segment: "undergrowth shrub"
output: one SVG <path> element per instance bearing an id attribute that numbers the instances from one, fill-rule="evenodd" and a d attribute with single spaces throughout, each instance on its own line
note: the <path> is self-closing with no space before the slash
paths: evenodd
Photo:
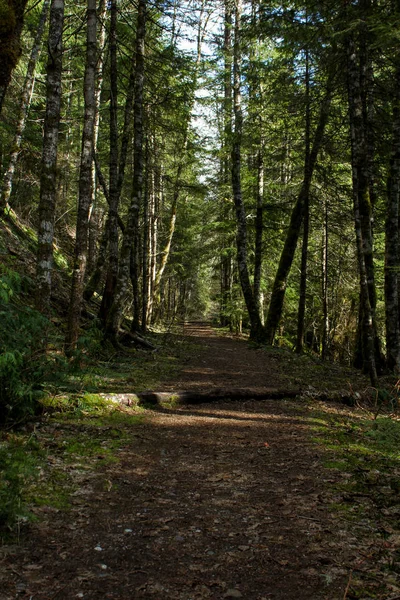
<path id="1" fill-rule="evenodd" d="M 27 277 L 23 277 L 4 265 L 0 265 L 0 424 L 9 421 L 21 421 L 30 415 L 34 414 L 37 402 L 42 393 L 42 386 L 46 371 L 49 366 L 49 360 L 43 351 L 43 338 L 50 322 L 37 311 L 24 304 L 24 295 L 31 283 Z"/>
<path id="2" fill-rule="evenodd" d="M 5 527 L 10 528 L 14 527 L 20 521 L 29 517 L 29 513 L 25 501 L 24 494 L 29 483 L 37 477 L 39 464 L 43 454 L 37 441 L 32 436 L 28 438 L 23 435 L 19 435 L 14 434 L 4 434 L 0 442 L 0 533 Z"/>

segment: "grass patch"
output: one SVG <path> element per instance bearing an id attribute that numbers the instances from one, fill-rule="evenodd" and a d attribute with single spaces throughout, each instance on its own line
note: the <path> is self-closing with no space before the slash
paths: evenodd
<path id="1" fill-rule="evenodd" d="M 359 545 L 360 559 L 355 566 L 347 598 L 390 598 L 400 591 L 393 583 L 393 577 L 398 580 L 400 573 L 400 421 L 396 415 L 383 415 L 376 418 L 364 411 L 340 411 L 318 412 L 311 420 L 316 435 L 315 440 L 326 448 L 324 467 L 338 471 L 337 483 L 332 486 L 333 493 L 329 508 L 338 515 L 342 522 L 347 522 L 353 534 L 357 531 Z"/>
<path id="2" fill-rule="evenodd" d="M 40 517 L 42 507 L 50 507 L 66 511 L 70 504 L 71 495 L 83 485 L 83 481 L 102 465 L 118 462 L 118 451 L 129 442 L 135 428 L 143 419 L 146 413 L 141 409 L 122 409 L 117 405 L 95 394 L 84 394 L 80 396 L 54 398 L 43 403 L 47 413 L 38 423 L 27 425 L 16 433 L 3 432 L 0 441 L 0 532 L 3 538 L 18 532 L 22 524 Z"/>
<path id="3" fill-rule="evenodd" d="M 196 345 L 189 342 L 181 336 L 168 333 L 154 333 L 147 336 L 149 340 L 158 348 L 156 353 L 139 350 L 126 352 L 128 354 L 116 354 L 113 349 L 101 347 L 99 338 L 91 342 L 91 351 L 78 357 L 79 368 L 69 374 L 62 386 L 62 390 L 68 393 L 131 393 L 136 393 L 150 389 L 156 389 L 160 386 L 160 382 L 173 379 L 186 362 L 188 357 L 196 353 L 197 349 Z M 82 344 L 86 349 L 89 341 L 85 339 Z"/>

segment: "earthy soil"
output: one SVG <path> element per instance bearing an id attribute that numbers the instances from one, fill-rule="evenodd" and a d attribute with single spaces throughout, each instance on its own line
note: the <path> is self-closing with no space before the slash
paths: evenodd
<path id="1" fill-rule="evenodd" d="M 118 454 L 118 462 L 87 474 L 81 481 L 68 512 L 42 507 L 39 520 L 23 532 L 19 546 L 0 549 L 0 599 L 133 599 L 176 600 L 238 598 L 249 600 L 333 600 L 346 598 L 352 569 L 359 558 L 358 543 L 350 528 L 330 507 L 333 500 L 330 486 L 336 476 L 322 466 L 322 450 L 312 439 L 310 409 L 306 400 L 256 400 L 248 399 L 241 401 L 224 401 L 190 407 L 150 410 L 144 422 L 134 427 L 130 441 Z M 164 390 L 203 390 L 212 387 L 247 388 L 278 387 L 301 384 L 293 380 L 290 366 L 281 364 L 277 356 L 249 347 L 246 342 L 217 335 L 204 325 L 194 325 L 187 332 L 199 346 L 197 359 L 189 360 L 181 374 L 172 382 L 165 383 Z"/>

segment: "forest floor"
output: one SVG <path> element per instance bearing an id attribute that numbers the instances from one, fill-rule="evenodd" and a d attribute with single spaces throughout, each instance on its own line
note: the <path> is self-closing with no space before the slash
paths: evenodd
<path id="1" fill-rule="evenodd" d="M 193 406 L 170 405 L 120 411 L 112 426 L 105 420 L 58 420 L 50 417 L 37 424 L 31 434 L 46 450 L 43 477 L 54 484 L 54 490 L 64 489 L 66 503 L 37 502 L 33 510 L 37 520 L 22 527 L 19 539 L 0 546 L 0 599 L 121 599 L 186 600 L 242 598 L 246 600 L 336 600 L 377 598 L 395 600 L 400 598 L 400 516 L 398 447 L 394 456 L 384 447 L 367 446 L 366 439 L 375 444 L 374 431 L 381 426 L 372 413 L 317 400 L 308 392 L 292 400 L 224 400 Z M 219 335 L 204 324 L 191 325 L 186 331 L 194 345 L 179 373 L 162 384 L 162 391 L 203 391 L 211 388 L 282 389 L 297 387 L 308 390 L 343 387 L 347 381 L 360 389 L 366 381 L 354 373 L 315 361 L 312 365 L 279 352 L 253 348 L 243 340 Z M 78 460 L 75 451 L 66 455 L 71 430 L 81 435 L 75 444 L 93 441 L 93 452 Z M 387 436 L 396 420 L 393 415 L 382 420 Z M 324 381 L 329 367 L 330 383 Z"/>

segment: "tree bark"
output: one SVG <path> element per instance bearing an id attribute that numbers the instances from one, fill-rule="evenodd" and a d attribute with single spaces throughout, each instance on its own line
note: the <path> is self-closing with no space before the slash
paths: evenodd
<path id="1" fill-rule="evenodd" d="M 323 313 L 322 336 L 322 347 L 321 351 L 322 359 L 325 360 L 327 356 L 329 337 L 329 327 L 328 294 L 328 259 L 329 255 L 328 251 L 329 245 L 329 224 L 328 217 L 329 215 L 327 199 L 325 199 L 324 214 L 324 223 L 322 243 L 322 305 Z"/>
<path id="2" fill-rule="evenodd" d="M 371 255 L 370 239 L 365 239 L 365 225 L 365 217 L 370 211 L 370 202 L 368 178 L 367 142 L 360 82 L 359 66 L 357 62 L 356 50 L 353 38 L 350 34 L 347 38 L 347 68 L 349 111 L 352 157 L 352 170 L 354 217 L 360 282 L 360 299 L 362 336 L 363 342 L 363 356 L 364 368 L 369 374 L 372 386 L 377 387 L 377 376 L 374 347 L 375 337 L 374 317 L 370 299 L 370 293 L 366 257 Z"/>
<path id="3" fill-rule="evenodd" d="M 19 110 L 19 114 L 8 167 L 4 176 L 0 201 L 0 212 L 7 212 L 12 189 L 13 179 L 22 142 L 23 134 L 34 88 L 36 63 L 39 57 L 42 44 L 42 39 L 47 18 L 50 0 L 44 0 L 30 57 L 25 78 Z"/>
<path id="4" fill-rule="evenodd" d="M 124 111 L 124 122 L 121 140 L 121 146 L 118 160 L 117 100 L 110 105 L 110 136 L 110 157 L 108 202 L 109 206 L 109 264 L 100 312 L 101 319 L 106 322 L 109 309 L 113 302 L 118 273 L 119 237 L 116 223 L 123 232 L 124 228 L 118 210 L 125 175 L 125 171 L 130 135 L 130 127 L 135 85 L 135 57 L 132 58 L 131 67 Z M 113 41 L 111 61 L 116 73 L 117 66 L 116 47 L 116 31 L 112 36 Z M 112 97 L 117 97 L 117 82 L 116 75 L 111 75 L 111 81 Z M 112 31 L 116 24 L 111 27 Z"/>
<path id="5" fill-rule="evenodd" d="M 101 95 L 104 77 L 104 64 L 106 36 L 106 26 L 105 24 L 107 12 L 106 0 L 100 0 L 98 11 L 98 21 L 100 25 L 100 31 L 98 47 L 98 58 L 96 68 L 95 80 L 96 84 L 95 91 L 95 112 L 93 142 L 93 148 L 94 156 L 96 156 L 97 147 L 100 125 L 100 105 Z M 89 213 L 89 231 L 88 250 L 87 271 L 92 272 L 95 266 L 97 250 L 97 241 L 99 233 L 99 219 L 97 203 L 97 187 L 96 166 L 93 159 L 92 164 L 92 201 Z"/>
<path id="6" fill-rule="evenodd" d="M 393 101 L 393 121 L 392 142 L 387 193 L 386 218 L 385 231 L 386 235 L 385 254 L 385 306 L 386 328 L 386 345 L 387 367 L 399 376 L 400 370 L 400 333 L 399 310 L 399 270 L 400 266 L 399 243 L 399 208 L 400 186 L 400 55 L 396 56 L 395 91 Z M 397 13 L 400 14 L 400 1 L 397 0 Z"/>
<path id="7" fill-rule="evenodd" d="M 108 224 L 108 252 L 109 263 L 99 316 L 104 323 L 106 323 L 109 310 L 113 302 L 118 273 L 119 236 L 118 233 L 118 206 L 119 202 L 118 185 L 118 106 L 117 102 L 118 98 L 117 64 L 117 0 L 110 0 L 110 27 L 109 36 L 110 58 L 110 118 L 109 141 L 110 145 L 109 164 L 109 201 Z"/>
<path id="8" fill-rule="evenodd" d="M 87 0 L 87 38 L 86 63 L 84 81 L 84 99 L 85 105 L 80 168 L 78 208 L 76 231 L 76 237 L 68 322 L 65 344 L 65 351 L 68 356 L 75 350 L 78 338 L 81 309 L 83 296 L 88 247 L 89 212 L 92 201 L 92 168 L 96 111 L 95 82 L 97 55 L 97 44 L 96 33 L 97 25 L 96 0 Z"/>
<path id="9" fill-rule="evenodd" d="M 122 317 L 123 304 L 126 296 L 130 273 L 131 257 L 132 248 L 138 228 L 139 209 L 142 201 L 143 187 L 143 168 L 144 164 L 143 155 L 143 103 L 145 55 L 146 16 L 146 0 L 139 0 L 137 19 L 136 42 L 136 56 L 134 102 L 134 170 L 131 203 L 129 208 L 127 224 L 124 233 L 119 261 L 118 277 L 113 302 L 109 311 L 106 324 L 106 336 L 115 343 Z"/>
<path id="10" fill-rule="evenodd" d="M 44 126 L 42 161 L 40 185 L 38 240 L 36 275 L 36 295 L 35 302 L 36 308 L 46 314 L 50 311 L 51 286 L 53 262 L 54 221 L 55 215 L 56 197 L 57 154 L 61 98 L 62 60 L 62 37 L 64 17 L 64 0 L 53 0 L 51 5 L 48 44 L 49 54 L 47 66 L 46 93 L 46 110 Z"/>
<path id="11" fill-rule="evenodd" d="M 232 198 L 231 173 L 232 122 L 232 23 L 232 0 L 225 0 L 224 5 L 224 95 L 222 112 L 223 116 L 222 150 L 221 167 L 221 176 L 223 188 L 222 192 L 221 219 L 224 223 L 228 221 L 232 212 L 231 202 Z M 220 312 L 220 321 L 222 326 L 232 327 L 232 317 L 229 310 L 232 297 L 232 258 L 230 249 L 232 240 L 229 232 L 224 232 L 220 257 L 220 287 L 221 291 Z"/>
<path id="12" fill-rule="evenodd" d="M 7 89 L 11 79 L 12 72 L 16 65 L 21 54 L 21 45 L 20 40 L 24 22 L 24 12 L 27 4 L 27 0 L 4 0 L 0 6 L 0 115 L 2 110 Z"/>
<path id="13" fill-rule="evenodd" d="M 309 193 L 305 197 L 304 205 L 303 232 L 301 263 L 300 286 L 298 312 L 296 352 L 301 353 L 304 347 L 305 325 L 306 296 L 307 290 L 308 262 L 309 226 L 310 209 Z M 309 52 L 307 47 L 306 52 L 305 87 L 305 148 L 304 171 L 305 175 L 309 171 L 310 153 L 311 115 L 310 92 L 310 79 L 309 56 Z"/>

